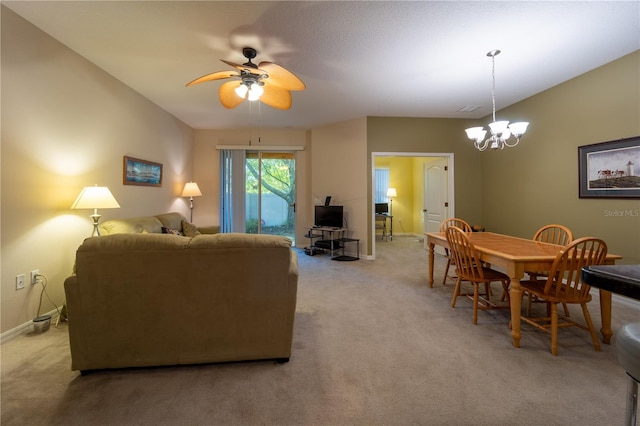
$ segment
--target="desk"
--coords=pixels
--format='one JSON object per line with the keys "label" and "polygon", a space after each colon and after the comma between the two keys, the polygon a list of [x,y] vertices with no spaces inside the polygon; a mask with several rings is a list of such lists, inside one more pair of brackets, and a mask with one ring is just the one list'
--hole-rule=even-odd
{"label": "desk", "polygon": [[[488,232],[474,232],[466,234],[474,245],[482,261],[503,268],[510,279],[511,325],[511,332],[514,347],[520,347],[520,325],[522,294],[520,282],[524,275],[524,270],[549,270],[562,246]],[[600,300],[603,342],[608,344],[613,333],[611,329],[611,292],[604,290],[600,290]],[[449,249],[445,233],[431,232],[426,234],[429,254],[429,286],[433,288],[434,246],[438,245]],[[622,256],[607,254],[606,264],[612,264]]]}
{"label": "desk", "polygon": [[393,216],[388,214],[376,214],[375,216],[375,220],[378,221],[384,220],[385,221],[388,219],[390,221],[389,234],[389,239],[392,240],[393,238]]}

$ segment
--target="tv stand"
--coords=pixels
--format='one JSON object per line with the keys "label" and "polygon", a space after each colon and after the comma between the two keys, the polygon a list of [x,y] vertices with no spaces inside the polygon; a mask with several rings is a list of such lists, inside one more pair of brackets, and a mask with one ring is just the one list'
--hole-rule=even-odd
{"label": "tv stand", "polygon": [[[346,238],[347,228],[331,227],[321,227],[315,226],[309,228],[305,237],[310,240],[309,247],[305,248],[305,253],[311,256],[324,253],[328,253],[332,256],[332,260],[345,261],[359,260],[359,239]],[[356,243],[356,256],[345,255],[345,245],[348,243]]]}

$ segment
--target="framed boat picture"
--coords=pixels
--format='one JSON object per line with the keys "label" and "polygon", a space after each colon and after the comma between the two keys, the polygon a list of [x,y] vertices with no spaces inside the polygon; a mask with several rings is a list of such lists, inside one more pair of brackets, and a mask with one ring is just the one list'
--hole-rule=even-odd
{"label": "framed boat picture", "polygon": [[149,186],[162,187],[163,168],[162,164],[136,158],[124,156],[123,161],[123,185],[130,185]]}

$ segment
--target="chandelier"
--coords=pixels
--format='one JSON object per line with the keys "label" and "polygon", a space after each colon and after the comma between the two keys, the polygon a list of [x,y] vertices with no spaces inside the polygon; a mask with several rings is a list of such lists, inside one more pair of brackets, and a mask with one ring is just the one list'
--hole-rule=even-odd
{"label": "chandelier", "polygon": [[[529,122],[518,122],[509,124],[509,121],[496,121],[495,86],[495,58],[500,52],[500,50],[492,50],[486,54],[492,58],[492,77],[493,81],[492,92],[492,100],[493,122],[489,124],[489,129],[491,136],[484,140],[487,131],[482,127],[473,127],[465,130],[469,139],[474,140],[474,145],[478,150],[483,151],[489,147],[492,149],[504,149],[505,146],[510,147],[515,147],[519,142],[521,137],[526,131]],[[513,135],[514,141],[510,141]]]}

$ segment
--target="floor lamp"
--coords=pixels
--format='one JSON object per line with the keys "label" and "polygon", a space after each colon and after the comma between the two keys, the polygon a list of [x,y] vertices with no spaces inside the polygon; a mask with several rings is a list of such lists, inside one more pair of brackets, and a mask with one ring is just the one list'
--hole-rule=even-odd
{"label": "floor lamp", "polygon": [[203,196],[196,182],[187,182],[185,186],[181,195],[183,197],[190,197],[190,212],[191,210],[190,218],[190,222],[193,222],[193,197]]}
{"label": "floor lamp", "polygon": [[94,214],[90,216],[93,220],[93,227],[94,225],[92,236],[96,235],[101,236],[98,228],[100,216],[98,213],[98,209],[111,208],[120,208],[120,206],[108,188],[109,187],[99,187],[96,185],[92,187],[85,187],[78,196],[70,209],[94,209]]}
{"label": "floor lamp", "polygon": [[397,192],[395,188],[391,187],[389,188],[388,188],[386,196],[389,198],[390,204],[389,215],[392,216],[393,216],[392,209],[392,198],[397,197]]}

